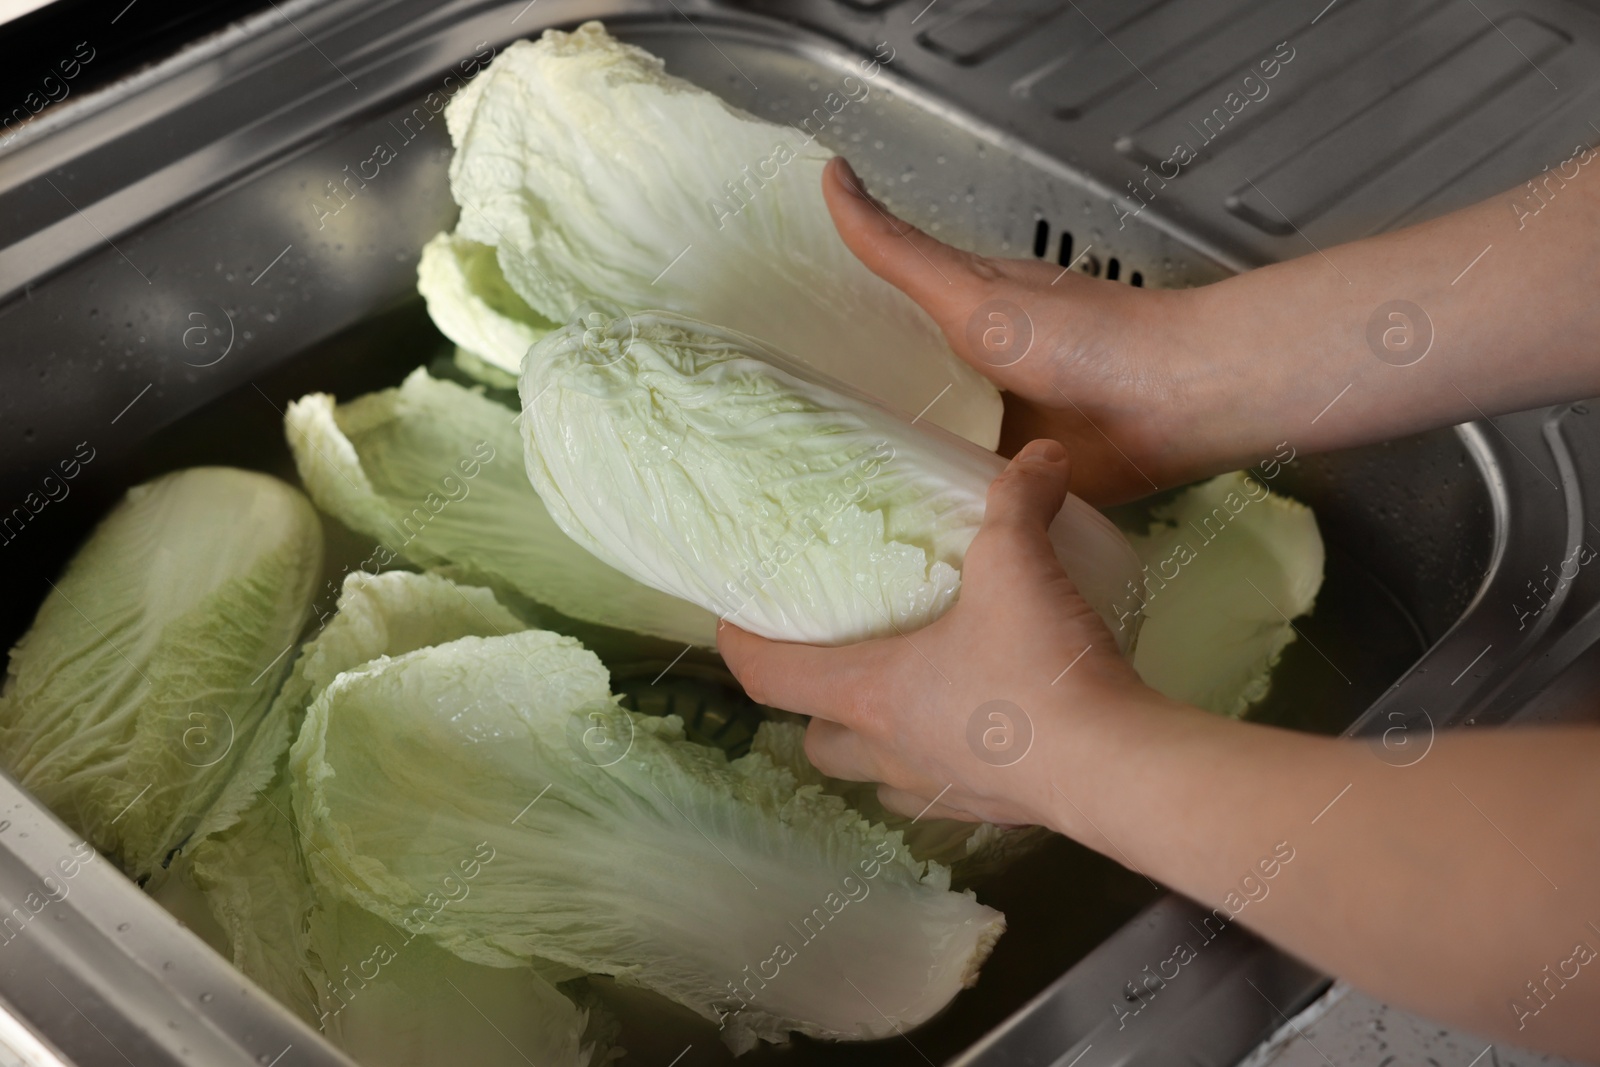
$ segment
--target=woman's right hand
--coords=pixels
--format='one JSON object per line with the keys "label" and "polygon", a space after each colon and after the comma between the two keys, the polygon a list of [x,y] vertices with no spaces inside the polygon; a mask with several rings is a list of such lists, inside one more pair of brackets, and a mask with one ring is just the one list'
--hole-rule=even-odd
{"label": "woman's right hand", "polygon": [[824,174],[824,194],[843,241],[867,267],[914,299],[940,326],[955,352],[1006,392],[1000,452],[1008,456],[1028,441],[1045,436],[1062,442],[1076,459],[1073,492],[1100,505],[1128,500],[1229,467],[1229,457],[1207,456],[1202,424],[1193,417],[1198,391],[1217,381],[1221,368],[1182,364],[1181,328],[1194,292],[1145,290],[1098,280],[1037,260],[988,258],[951,247],[892,215],[870,195],[843,157],[831,161]]}

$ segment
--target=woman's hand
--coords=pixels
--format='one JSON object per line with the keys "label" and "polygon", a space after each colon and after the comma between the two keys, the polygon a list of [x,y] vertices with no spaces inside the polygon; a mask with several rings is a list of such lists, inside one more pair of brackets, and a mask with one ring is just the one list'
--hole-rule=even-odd
{"label": "woman's hand", "polygon": [[[1066,458],[1035,442],[992,485],[985,522],[965,560],[960,601],[934,624],[910,634],[832,650],[766,641],[725,625],[718,640],[727,663],[757,700],[813,716],[806,752],[824,772],[883,783],[885,803],[903,813],[1049,825],[1250,927],[1316,967],[1424,1014],[1515,1042],[1579,1057],[1600,1047],[1600,979],[1530,982],[1593,958],[1600,882],[1600,730],[1453,731],[1436,739],[1423,759],[1398,768],[1365,744],[1224,719],[1166,700],[1142,685],[1056,561],[1044,531],[1067,490]],[[1498,199],[1401,231],[1325,250],[1188,293],[1152,293],[1084,279],[1035,263],[981,259],[943,246],[850,191],[860,184],[836,161],[824,184],[842,238],[869,267],[919,301],[960,353],[1013,395],[1007,438],[1031,427],[1072,447],[1083,495],[1104,501],[1251,462],[1288,438],[1301,453],[1343,447],[1482,415],[1591,396],[1600,390],[1600,305],[1591,295],[1600,249],[1600,181],[1575,181],[1529,221]],[[1034,347],[1011,367],[984,357],[984,304],[1003,299],[1028,312]],[[1372,340],[1398,300],[1412,305],[1421,355]]]}
{"label": "woman's hand", "polygon": [[1526,188],[1406,229],[1323,249],[1193,290],[1149,290],[1090,278],[1035,259],[989,259],[952,248],[894,217],[870,198],[843,159],[834,159],[824,174],[824,192],[841,238],[867,267],[908,294],[935,320],[955,352],[1007,392],[1001,451],[1040,436],[1062,441],[1077,461],[1076,492],[1096,504],[1112,503],[1264,460],[1286,442],[1301,454],[1343,448],[1495,414],[1593,396],[1600,391],[1600,304],[1589,291],[1600,260],[1600,182],[1565,180],[1561,200],[1544,211]]}
{"label": "woman's hand", "polygon": [[1066,444],[1077,462],[1076,493],[1100,505],[1134,498],[1226,467],[1204,455],[1205,435],[1190,423],[1199,390],[1218,381],[1222,368],[1191,357],[1181,334],[1191,293],[1139,289],[1094,279],[1036,260],[987,258],[953,248],[895,217],[866,193],[860,180],[841,156],[830,162],[824,176],[824,194],[842,240],[866,266],[913,298],[939,324],[955,352],[1007,392],[1001,449],[1006,455],[1033,438],[1048,437]]}
{"label": "woman's hand", "polygon": [[887,806],[906,815],[976,819],[1007,824],[1043,823],[1062,827],[1062,801],[1051,781],[1043,736],[1057,737],[1100,716],[1123,714],[1130,705],[1161,703],[1119,654],[1110,632],[1076,590],[1055,556],[1046,530],[1068,491],[1069,463],[1062,445],[1041,439],[1024,448],[990,488],[984,521],[965,558],[960,601],[937,621],[914,633],[831,649],[769,641],[725,623],[719,633],[719,649],[746,690],[757,701],[814,717],[806,736],[806,752],[816,767],[837,778],[885,783],[879,793]]}

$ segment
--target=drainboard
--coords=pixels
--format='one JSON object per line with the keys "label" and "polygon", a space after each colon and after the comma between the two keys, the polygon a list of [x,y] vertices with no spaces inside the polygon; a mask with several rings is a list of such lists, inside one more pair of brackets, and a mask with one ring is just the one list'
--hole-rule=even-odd
{"label": "drainboard", "polygon": [[[698,20],[648,4],[330,4],[300,18],[367,91],[351,95],[295,41],[268,25],[233,54],[196,59],[162,85],[112,93],[77,121],[0,159],[0,206],[7,207],[0,271],[6,351],[0,362],[0,500],[21,500],[57,461],[86,446],[95,455],[69,493],[6,531],[0,639],[14,641],[74,546],[126,486],[178,466],[225,462],[294,478],[278,413],[288,400],[316,388],[346,397],[392,384],[443,349],[414,292],[414,266],[421,243],[453,222],[442,121],[401,129],[420,97],[478,45],[593,16],[667,60],[668,68],[771,120],[798,122],[857,70],[858,56],[885,41],[896,55],[865,97],[831,117],[820,139],[845,154],[889,205],[945,239],[990,253],[1041,258],[1125,285],[1163,287],[1205,284],[1251,262],[1299,253],[1234,187],[1245,172],[1220,153],[1184,188],[1138,212],[1117,191],[1171,138],[1177,109],[1116,105],[1142,86],[1058,4],[951,4],[921,20],[903,4],[818,1],[764,15],[764,5],[683,4]],[[1329,547],[1327,585],[1255,718],[1325,733],[1502,722],[1593,642],[1600,578],[1585,573],[1531,626],[1517,627],[1520,588],[1590,535],[1587,488],[1600,472],[1600,435],[1580,404],[1289,463],[1273,487],[1314,507]],[[1066,1064],[1092,1046],[1100,1063],[1232,1062],[1324,984],[1321,977],[1236,929],[1219,936],[1156,998],[1130,986],[1205,914],[1099,855],[1058,838],[976,890],[1011,923],[977,986],[908,1038],[850,1046],[805,1042],[751,1053],[749,1064]],[[150,1063],[267,1061],[288,1045],[310,1063],[340,1060],[102,863],[51,923],[9,947],[0,996],[76,1063],[106,1062],[111,1036]],[[1209,16],[1150,1],[1117,9],[1139,64],[1195,101],[1290,29],[1308,46],[1280,103],[1359,113],[1388,99],[1361,76],[1317,94],[1335,49],[1369,45],[1373,24],[1342,12],[1315,38],[1280,3],[1212,3]],[[1393,27],[1433,43],[1410,77],[1416,139],[1299,182],[1289,164],[1252,173],[1335,239],[1362,231],[1339,217],[1399,219],[1377,192],[1397,166],[1432,175],[1403,206],[1408,213],[1457,203],[1481,173],[1427,171],[1418,153],[1467,119],[1438,103],[1435,82],[1484,38],[1430,4]],[[595,982],[622,1017],[631,1063],[731,1063],[709,1024],[639,993]],[[0,780],[0,897],[13,902],[66,845],[65,831],[8,780]],[[677,649],[592,628],[576,631],[617,669],[669,660]],[[324,190],[385,140],[400,145],[396,157],[329,218]],[[1553,65],[1581,46],[1575,33],[1549,17],[1506,28]],[[1528,80],[1476,63],[1472,91],[1492,103]],[[720,686],[716,657],[688,658],[683,701]],[[123,173],[131,137],[193,141]],[[1261,112],[1231,135],[1276,144],[1288,122]],[[330,576],[368,547],[330,525]],[[93,218],[41,206],[46,173]],[[1251,32],[1225,46],[1221,29],[1249,12]],[[121,114],[145,114],[151,128],[113,134]],[[61,1004],[79,1005],[109,1037],[86,1031]],[[166,1014],[183,1039],[150,1022]],[[1137,1008],[1140,1026],[1111,1026]]]}

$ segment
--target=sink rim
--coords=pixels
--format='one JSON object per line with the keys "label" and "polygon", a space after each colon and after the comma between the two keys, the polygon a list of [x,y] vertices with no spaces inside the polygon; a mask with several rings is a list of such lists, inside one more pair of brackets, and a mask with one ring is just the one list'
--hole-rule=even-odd
{"label": "sink rim", "polygon": [[[1427,700],[1431,723],[1439,726],[1509,720],[1517,710],[1505,695],[1521,683],[1565,667],[1581,649],[1569,653],[1569,635],[1589,632],[1562,619],[1561,604],[1554,604],[1529,632],[1508,638],[1503,620],[1490,619],[1490,608],[1502,597],[1509,602],[1518,577],[1510,564],[1521,559],[1562,559],[1581,535],[1585,488],[1558,429],[1564,406],[1467,424],[1453,430],[1474,462],[1492,502],[1493,540],[1488,568],[1465,611],[1386,694],[1370,708],[1347,731],[1354,736],[1379,737],[1387,714]],[[965,1065],[1003,1061],[982,1057],[1019,1019],[1036,1017],[1060,1001],[1059,985],[1074,998],[1084,995],[1085,981],[1102,982],[1090,973],[1104,961],[1101,953],[1116,942],[1117,951],[1127,953],[1118,933],[1064,973],[1063,977],[957,1062]],[[52,169],[45,160],[71,148],[72,125],[63,123],[0,154],[0,201],[6,196],[5,180],[33,167],[40,174]],[[589,17],[620,17],[620,25],[673,18],[656,4],[626,0],[584,5],[556,2],[540,12],[540,26],[569,24]],[[1311,988],[1324,980],[1310,972],[1289,970],[1281,953],[1242,942],[1235,970],[1258,976],[1272,988]],[[201,946],[201,942],[171,920],[169,936],[152,940],[161,950],[187,956],[185,965],[253,991],[254,987]],[[800,31],[767,18],[733,11],[706,0],[683,4],[697,14],[714,16],[720,25],[773,37],[778,32],[794,35]],[[144,224],[175,206],[205,196],[221,180],[212,176],[199,188],[177,186],[171,203],[147,202],[143,215],[110,233],[114,237]],[[256,992],[257,1008],[285,1017],[272,1020],[275,1027],[304,1030],[303,1040],[327,1063],[349,1062],[267,998]],[[1522,446],[1552,454],[1562,478],[1558,501],[1552,501],[1523,463],[1532,464]],[[455,20],[460,26],[487,21],[489,13],[507,13],[521,4],[482,2],[449,6],[436,15],[440,22]],[[43,825],[68,832],[7,776],[0,784],[0,805],[43,816]],[[0,858],[1,883],[24,869],[38,873],[37,866],[8,846]],[[811,35],[798,42],[786,39],[784,47],[839,55],[840,43]],[[44,281],[78,261],[70,255],[33,264],[32,280]],[[1484,678],[1457,690],[1457,666],[1465,673],[1497,646],[1503,651],[1485,665]],[[144,896],[103,863],[95,868],[110,879],[100,893]],[[238,1036],[240,1020],[196,1019],[196,1025]],[[1150,907],[1172,913],[1182,899],[1171,895]],[[365,110],[377,111],[397,98],[392,94],[362,105]],[[354,12],[373,5],[356,2],[330,5],[330,9]],[[1123,931],[1135,931],[1150,924],[1148,911],[1128,924]],[[19,255],[15,246],[0,252],[0,261]],[[240,1064],[256,1060],[240,1046]],[[909,96],[927,98],[913,86],[903,89]],[[1208,254],[1196,238],[1184,237],[1203,254]],[[124,951],[108,938],[106,951]],[[82,922],[99,926],[85,911]],[[160,81],[148,78],[138,92]],[[184,1007],[189,1016],[205,1015]],[[422,79],[413,71],[412,83]],[[0,299],[19,291],[14,287]]]}

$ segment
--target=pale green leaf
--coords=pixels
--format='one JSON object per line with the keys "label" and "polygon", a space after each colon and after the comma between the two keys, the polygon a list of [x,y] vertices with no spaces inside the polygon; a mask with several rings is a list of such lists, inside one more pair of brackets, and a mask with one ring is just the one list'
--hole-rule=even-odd
{"label": "pale green leaf", "polygon": [[1145,564],[1140,593],[1145,619],[1132,663],[1144,680],[1163,694],[1224,715],[1239,716],[1268,693],[1273,665],[1296,634],[1291,620],[1311,611],[1323,579],[1324,548],[1313,513],[1305,506],[1273,492],[1252,476],[1236,472],[1193,486],[1156,511],[1148,533],[1129,539]]}
{"label": "pale green leaf", "polygon": [[301,493],[266,475],[225,468],[193,468],[135,487],[91,535],[46,597],[30,630],[12,651],[0,713],[0,749],[7,767],[33,794],[138,880],[158,875],[171,851],[197,835],[226,826],[271,773],[270,750],[252,743],[284,672],[288,671],[322,563],[320,522]]}
{"label": "pale green leaf", "polygon": [[346,524],[380,542],[389,552],[422,566],[453,564],[470,579],[510,588],[570,617],[702,646],[714,645],[716,619],[701,608],[638,583],[579,546],[557,526],[527,479],[513,412],[460,385],[432,378],[419,368],[398,387],[338,405],[326,394],[311,394],[291,404],[286,417],[287,436],[302,479],[315,502]]}
{"label": "pale green leaf", "polygon": [[926,418],[990,449],[997,442],[1002,409],[996,388],[953,353],[936,324],[910,298],[869,271],[839,239],[821,193],[821,170],[832,153],[795,126],[773,124],[731,107],[715,95],[665,73],[660,59],[610,37],[593,21],[570,33],[549,30],[539,41],[510,44],[446,109],[447,122],[456,150],[450,166],[451,190],[461,208],[457,237],[495,247],[504,280],[536,311],[550,321],[567,324],[587,301],[607,301],[628,310],[668,309],[751,334],[911,415],[928,408]]}
{"label": "pale green leaf", "polygon": [[[679,720],[632,715],[610,704],[604,668],[571,640],[532,630],[507,637],[467,638],[344,673],[313,703],[291,758],[301,833],[318,883],[394,923],[427,921],[439,942],[468,959],[488,963],[535,954],[655,990],[722,1024],[725,1037],[736,1049],[795,1030],[829,1037],[880,1038],[925,1021],[971,980],[1004,926],[1001,915],[948,888],[947,870],[912,862],[898,836],[869,825],[837,799],[797,784],[760,754],[729,764],[720,751],[684,740]],[[468,893],[445,884],[451,871]],[[770,978],[740,985],[760,969]]]}

